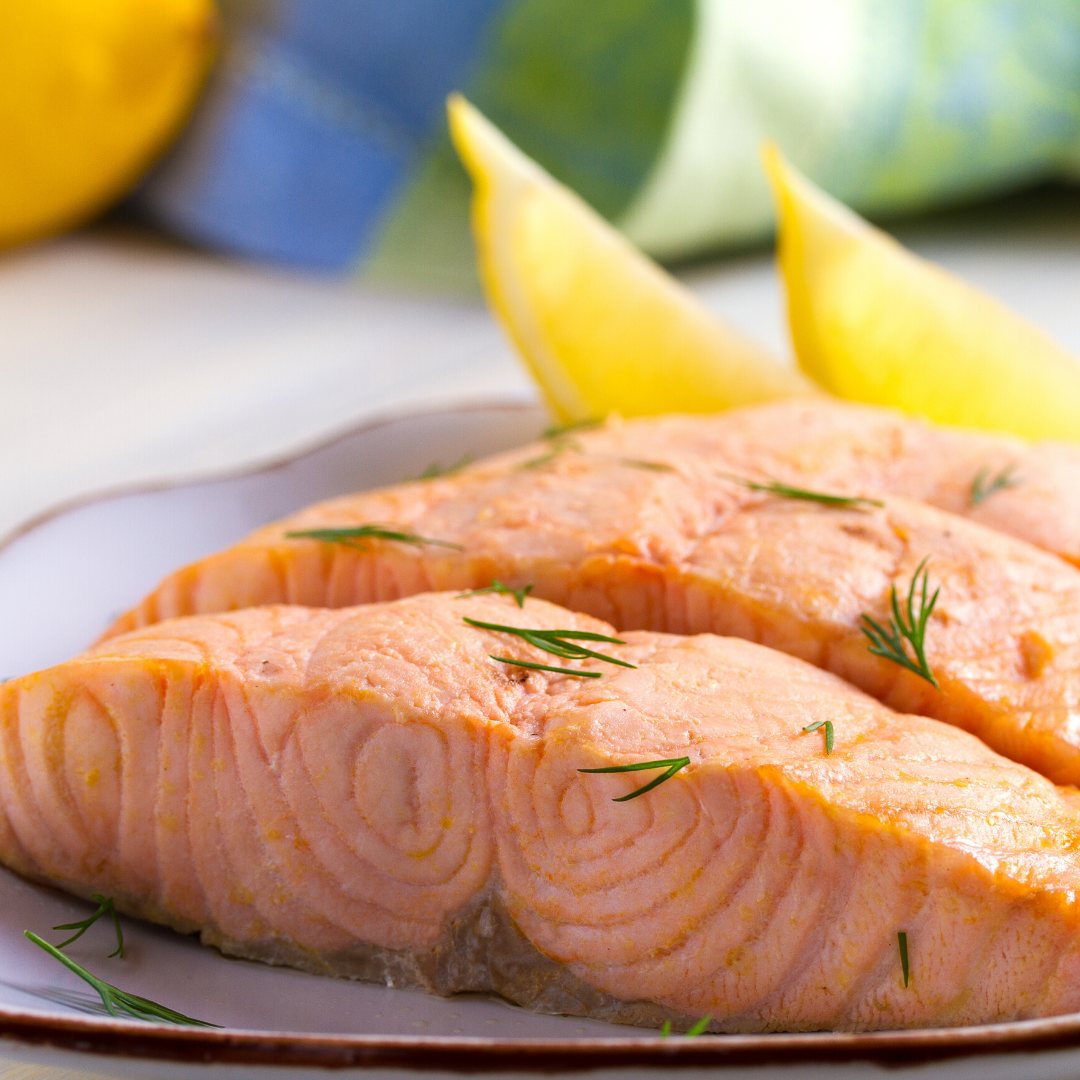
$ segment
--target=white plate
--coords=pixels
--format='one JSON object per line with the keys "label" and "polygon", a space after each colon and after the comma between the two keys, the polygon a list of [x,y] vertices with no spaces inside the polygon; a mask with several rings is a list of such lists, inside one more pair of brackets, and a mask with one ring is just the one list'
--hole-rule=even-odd
{"label": "white plate", "polygon": [[[1080,1017],[991,1027],[863,1035],[789,1035],[658,1039],[656,1033],[570,1018],[540,1016],[476,994],[446,999],[224,959],[191,938],[125,919],[126,958],[108,960],[110,927],[101,922],[67,951],[79,962],[120,987],[222,1026],[222,1030],[184,1029],[109,1019],[93,991],[22,937],[26,928],[50,937],[49,927],[88,915],[88,905],[0,872],[0,1055],[139,1076],[190,1076],[192,1063],[215,1063],[214,1074],[253,1077],[272,1063],[280,1076],[323,1075],[325,1067],[356,1068],[371,1076],[482,1073],[645,1076],[674,1070],[687,1077],[721,1070],[727,1076],[879,1076],[879,1063],[927,1077],[1065,1077],[1080,1073]],[[416,476],[429,464],[490,453],[535,438],[544,423],[539,410],[522,405],[482,404],[376,422],[316,449],[246,475],[99,498],[47,515],[0,546],[0,676],[15,676],[67,659],[92,641],[117,612],[132,604],[168,571],[236,540],[254,527],[318,499]]]}

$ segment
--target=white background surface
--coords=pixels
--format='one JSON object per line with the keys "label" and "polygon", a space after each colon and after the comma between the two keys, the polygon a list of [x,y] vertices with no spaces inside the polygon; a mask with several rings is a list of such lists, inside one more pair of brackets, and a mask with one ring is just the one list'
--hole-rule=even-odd
{"label": "white background surface", "polygon": [[[533,388],[482,305],[376,295],[343,283],[302,277],[200,254],[113,226],[0,256],[0,374],[4,408],[0,436],[0,536],[60,501],[121,485],[211,473],[277,456],[374,415],[463,399],[534,399]],[[951,215],[899,230],[903,240],[1010,303],[1080,355],[1080,199],[1045,193],[974,214]],[[787,353],[780,292],[768,254],[752,254],[685,271],[683,276],[713,308],[774,349]],[[0,1056],[0,1080],[77,1075],[33,1066],[4,1065]]]}
{"label": "white background surface", "polygon": [[[374,414],[465,398],[533,398],[532,386],[482,305],[363,292],[347,283],[295,275],[203,254],[113,226],[0,256],[0,374],[4,408],[0,434],[0,535],[58,501],[120,484],[195,475],[260,460],[303,445]],[[1080,198],[1052,193],[1012,201],[987,211],[946,216],[899,230],[903,240],[1012,304],[1080,355]],[[780,292],[769,253],[756,253],[685,271],[683,276],[715,310],[778,352],[788,353]]]}

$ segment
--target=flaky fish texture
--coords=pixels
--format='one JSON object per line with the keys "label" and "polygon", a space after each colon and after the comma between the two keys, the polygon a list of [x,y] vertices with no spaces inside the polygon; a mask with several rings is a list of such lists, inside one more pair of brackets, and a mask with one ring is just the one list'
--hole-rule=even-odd
{"label": "flaky fish texture", "polygon": [[[850,1030],[986,1023],[1080,1010],[1080,813],[1066,792],[952,726],[896,712],[809,664],[743,640],[637,631],[595,649],[636,666],[555,657],[510,634],[471,627],[463,618],[519,627],[613,633],[610,626],[541,601],[429,594],[385,604],[334,610],[281,606],[177,619],[113,639],[68,663],[0,686],[0,856],[12,869],[76,892],[114,894],[122,909],[186,930],[232,954],[437,992],[492,989],[531,1008],[654,1025],[669,1017],[681,1028],[709,1013],[714,1031]],[[686,756],[690,765],[631,802],[613,802],[656,775],[655,771],[598,775],[579,770]],[[596,679],[516,666],[491,656],[602,673]],[[826,754],[825,729],[803,730],[824,719],[833,724],[836,745]],[[906,984],[897,941],[906,933],[911,970]]]}
{"label": "flaky fish texture", "polygon": [[1011,535],[1080,565],[1080,447],[1062,442],[1029,443],[1010,435],[933,424],[886,408],[819,398],[790,400],[738,409],[710,417],[674,416],[629,422],[595,438],[620,438],[627,453],[637,443],[639,453],[697,453],[736,468],[749,478],[778,480],[790,484],[853,495],[890,494],[921,501]]}
{"label": "flaky fish texture", "polygon": [[[489,460],[459,474],[323,502],[255,533],[236,546],[174,573],[112,629],[113,634],[177,615],[226,611],[270,602],[336,607],[388,600],[425,591],[478,588],[495,579],[518,588],[532,582],[536,596],[603,619],[622,630],[645,629],[678,633],[713,632],[767,644],[838,674],[895,709],[936,717],[973,732],[1001,753],[1037,769],[1058,783],[1080,784],[1080,571],[1052,553],[980,523],[910,498],[880,494],[873,480],[944,502],[958,501],[976,461],[998,468],[987,446],[1012,447],[1012,441],[934,429],[880,410],[801,402],[742,410],[720,418],[660,418],[571,434]],[[868,650],[864,615],[887,625],[893,587],[902,600],[924,559],[932,588],[942,590],[926,632],[926,656],[938,686]],[[815,489],[879,496],[884,505],[832,506],[753,490],[738,481],[770,474]],[[293,537],[291,533],[379,524],[461,548],[375,539],[336,543]],[[940,465],[938,488],[918,487],[924,472],[945,455],[950,441],[985,439],[956,484],[943,479],[956,464]],[[1024,485],[999,490],[970,512],[985,515],[995,503],[1024,498],[1039,506],[1035,458],[1022,460]],[[765,453],[772,432],[779,447]]]}

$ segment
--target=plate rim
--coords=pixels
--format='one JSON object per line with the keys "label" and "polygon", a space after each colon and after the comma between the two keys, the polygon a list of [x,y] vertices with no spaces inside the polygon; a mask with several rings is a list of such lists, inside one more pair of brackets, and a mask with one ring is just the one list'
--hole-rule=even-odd
{"label": "plate rim", "polygon": [[[965,1057],[1068,1050],[1080,1047],[1080,1013],[992,1025],[852,1033],[826,1032],[715,1035],[661,1040],[656,1034],[596,1037],[508,1038],[462,1036],[394,1036],[275,1032],[234,1028],[192,1029],[120,1019],[68,1016],[0,1006],[0,1045],[14,1043],[116,1058],[213,1065],[426,1070],[461,1073],[565,1074],[601,1068],[687,1069],[709,1067],[867,1063],[892,1066],[923,1065]],[[163,492],[189,486],[231,481],[273,472],[358,435],[404,421],[452,413],[494,411],[529,413],[543,408],[543,403],[519,399],[478,397],[433,407],[387,410],[297,446],[239,466],[154,481],[119,484],[62,501],[29,518],[0,538],[0,553],[54,519],[78,509],[131,496]]]}
{"label": "plate rim", "polygon": [[689,1069],[778,1065],[808,1065],[864,1063],[893,1068],[922,1066],[963,1058],[1069,1050],[1080,1046],[1080,1014],[973,1027],[854,1033],[823,1032],[700,1036],[692,1040],[645,1035],[580,1038],[501,1038],[458,1036],[389,1036],[256,1031],[241,1029],[194,1029],[109,1018],[64,1017],[0,1007],[0,1046],[11,1041],[98,1056],[175,1063],[261,1067],[387,1069],[459,1073],[567,1074],[606,1068]]}
{"label": "plate rim", "polygon": [[526,413],[545,410],[544,402],[531,402],[518,397],[467,397],[458,402],[421,408],[405,407],[378,411],[360,421],[336,428],[330,432],[298,443],[291,447],[236,465],[178,474],[167,479],[125,482],[109,485],[61,500],[33,514],[0,535],[0,553],[29,533],[63,514],[92,505],[130,496],[163,492],[177,488],[237,480],[279,470],[358,435],[400,422],[451,413],[497,411]]}

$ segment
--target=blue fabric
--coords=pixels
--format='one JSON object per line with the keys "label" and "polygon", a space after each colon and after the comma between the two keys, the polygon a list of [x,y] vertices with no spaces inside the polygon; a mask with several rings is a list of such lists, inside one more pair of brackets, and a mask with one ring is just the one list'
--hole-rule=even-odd
{"label": "blue fabric", "polygon": [[178,149],[142,195],[143,205],[172,228],[195,240],[247,254],[325,270],[345,270],[362,259],[389,207],[412,172],[442,114],[446,95],[463,80],[491,14],[508,0],[300,0],[283,2],[273,29],[241,23],[232,27],[231,42],[202,108]]}
{"label": "blue fabric", "polygon": [[315,65],[329,83],[381,112],[383,120],[404,136],[415,141],[425,139],[442,115],[447,93],[458,88],[493,13],[502,8],[507,0],[303,0],[285,5],[277,36]]}
{"label": "blue fabric", "polygon": [[251,256],[403,284],[475,280],[466,209],[470,188],[447,140],[442,106],[449,90],[462,89],[521,148],[615,223],[634,243],[660,258],[677,259],[766,238],[773,224],[772,199],[757,157],[760,141],[773,140],[801,170],[854,208],[871,216],[907,213],[1009,189],[1044,178],[1080,178],[1080,0],[742,0],[220,0],[227,22],[226,49],[188,129],[140,197],[160,222],[191,239]]}

